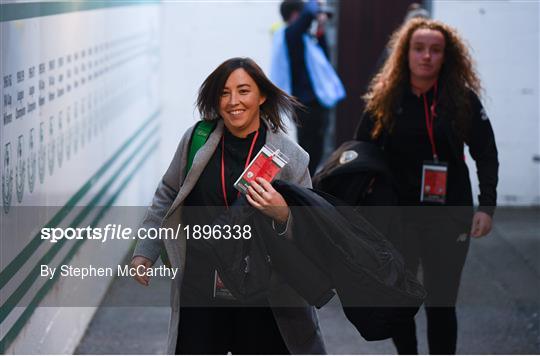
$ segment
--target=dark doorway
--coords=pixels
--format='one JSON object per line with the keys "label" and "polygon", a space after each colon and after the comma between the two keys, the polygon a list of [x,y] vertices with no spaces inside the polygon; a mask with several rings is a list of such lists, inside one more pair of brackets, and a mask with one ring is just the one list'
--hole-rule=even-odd
{"label": "dark doorway", "polygon": [[371,77],[375,74],[377,62],[392,32],[402,23],[408,6],[415,1],[407,0],[340,0],[339,5],[338,48],[338,72],[347,92],[347,98],[338,105],[336,116],[336,145],[340,145],[344,141],[352,139],[355,127],[360,119],[363,111],[363,103],[360,97],[365,93]]}

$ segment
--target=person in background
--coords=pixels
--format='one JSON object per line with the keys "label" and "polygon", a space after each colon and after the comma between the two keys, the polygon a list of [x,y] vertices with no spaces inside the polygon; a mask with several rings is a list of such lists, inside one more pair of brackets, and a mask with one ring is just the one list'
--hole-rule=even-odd
{"label": "person in background", "polygon": [[[428,294],[425,305],[427,316],[429,350],[431,354],[452,354],[456,353],[457,333],[456,302],[461,275],[471,238],[479,238],[490,233],[496,203],[498,176],[498,155],[491,123],[479,99],[481,84],[467,47],[456,31],[442,22],[426,19],[411,19],[393,34],[389,45],[391,51],[384,65],[373,79],[365,97],[366,109],[356,133],[356,139],[375,143],[384,150],[395,184],[399,203],[402,207],[403,229],[401,247],[407,267],[414,272],[422,265],[423,282]],[[400,354],[414,354],[418,352],[415,324],[412,319],[409,324],[396,331],[393,340]],[[478,209],[474,213],[471,185],[464,154],[464,145],[468,146],[470,154],[476,163],[480,191]]]}
{"label": "person in background", "polygon": [[430,15],[428,11],[422,7],[419,3],[413,3],[408,6],[407,11],[407,12],[403,21],[403,23],[405,23],[410,20],[416,18],[429,19]]}
{"label": "person in background", "polygon": [[[285,47],[287,64],[280,68],[276,69],[276,60],[274,55],[271,73],[271,79],[281,88],[298,99],[305,107],[297,110],[299,125],[297,132],[298,142],[310,155],[309,171],[313,175],[321,161],[324,150],[325,136],[329,119],[329,109],[344,96],[344,90],[339,79],[331,67],[325,30],[326,21],[331,13],[323,8],[316,0],[311,0],[305,3],[301,0],[284,0],[280,6],[280,13],[286,24],[284,32],[285,41],[278,46],[274,40],[274,52],[279,47]],[[316,43],[317,49],[323,53],[316,58],[326,67],[324,71],[319,73],[330,73],[331,77],[327,79],[315,73],[316,69],[312,63],[317,64],[317,61],[306,63],[306,57],[311,58],[311,43],[306,44],[306,37],[315,21],[316,29],[314,36],[310,36]],[[326,86],[331,99],[327,101],[328,95],[324,94],[322,88]],[[288,78],[283,81],[277,78],[287,76]],[[331,87],[332,83],[337,80],[338,84]]]}

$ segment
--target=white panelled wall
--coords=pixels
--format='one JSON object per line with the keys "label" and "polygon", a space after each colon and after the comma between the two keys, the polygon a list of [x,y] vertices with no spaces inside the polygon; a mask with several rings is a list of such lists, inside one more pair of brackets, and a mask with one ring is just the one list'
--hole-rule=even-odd
{"label": "white panelled wall", "polygon": [[110,244],[65,240],[54,244],[41,238],[40,229],[45,225],[64,228],[71,226],[98,226],[109,218],[110,205],[139,206],[147,203],[154,189],[148,189],[148,178],[155,174],[158,121],[160,104],[158,90],[160,9],[158,3],[123,6],[110,2],[2,3],[0,30],[1,46],[1,72],[0,147],[2,206],[0,216],[0,353],[35,354],[72,354],[113,277],[82,281],[79,277],[50,279],[40,275],[41,266],[57,267],[61,264],[78,266],[118,264],[130,248],[130,243]]}
{"label": "white panelled wall", "polygon": [[[539,31],[540,1],[442,1],[436,0],[432,2],[433,17],[441,20],[456,28],[469,43],[485,90],[482,100],[494,129],[499,153],[500,168],[498,192],[498,204],[503,205],[540,205],[540,117],[539,113],[540,53],[540,35]],[[467,160],[476,196],[479,192],[474,162],[468,155]]]}

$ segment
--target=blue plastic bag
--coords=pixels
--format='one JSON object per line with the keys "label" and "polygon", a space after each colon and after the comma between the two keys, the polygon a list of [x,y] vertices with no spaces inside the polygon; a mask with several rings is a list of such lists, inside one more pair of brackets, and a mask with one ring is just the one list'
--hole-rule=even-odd
{"label": "blue plastic bag", "polygon": [[[314,41],[309,35],[305,34],[303,38],[305,49],[305,61],[308,73],[316,96],[320,103],[327,108],[331,108],[346,96],[345,90],[337,74],[321,48]],[[273,39],[272,56],[270,74],[270,78],[276,86],[280,88],[288,94],[292,94],[292,83],[289,56],[286,42],[285,33],[285,27],[276,32]]]}

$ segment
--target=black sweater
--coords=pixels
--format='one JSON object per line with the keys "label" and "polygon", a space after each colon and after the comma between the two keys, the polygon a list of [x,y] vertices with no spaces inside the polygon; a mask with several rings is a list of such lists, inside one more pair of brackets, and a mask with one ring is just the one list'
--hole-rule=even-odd
{"label": "black sweater", "polygon": [[[450,117],[446,117],[441,113],[434,119],[434,132],[436,148],[440,160],[448,163],[447,194],[446,205],[459,206],[471,206],[473,203],[471,185],[464,154],[464,144],[468,145],[470,154],[476,163],[480,189],[479,200],[480,210],[492,215],[496,206],[498,175],[498,155],[492,127],[478,96],[471,92],[472,116],[469,138],[465,140],[460,139]],[[424,161],[432,159],[432,151],[426,128],[423,98],[415,95],[408,89],[404,94],[401,107],[397,109],[392,131],[385,130],[377,141],[371,138],[374,120],[370,113],[365,113],[357,129],[356,140],[375,142],[384,148],[396,186],[400,205],[420,205],[420,190],[422,166]],[[427,93],[428,104],[432,103],[433,89]]]}
{"label": "black sweater", "polygon": [[[184,202],[183,217],[184,224],[193,227],[197,225],[201,226],[210,224],[221,214],[226,211],[221,182],[221,166],[222,146],[220,142],[211,158],[194,187]],[[205,306],[221,304],[233,305],[238,303],[216,300],[212,297],[213,293],[214,273],[216,267],[200,244],[204,242],[200,240],[188,239],[187,244],[186,265],[181,298],[183,306]],[[224,159],[225,163],[225,183],[227,192],[228,206],[232,205],[237,198],[238,192],[234,187],[234,183],[244,170],[247,157],[255,132],[251,133],[245,138],[234,137],[225,127],[224,131],[225,145]],[[251,161],[264,145],[266,140],[266,127],[262,124],[251,157]]]}

